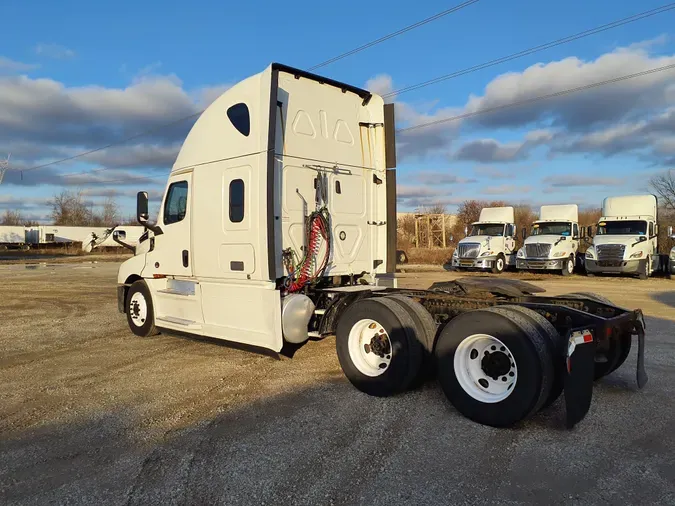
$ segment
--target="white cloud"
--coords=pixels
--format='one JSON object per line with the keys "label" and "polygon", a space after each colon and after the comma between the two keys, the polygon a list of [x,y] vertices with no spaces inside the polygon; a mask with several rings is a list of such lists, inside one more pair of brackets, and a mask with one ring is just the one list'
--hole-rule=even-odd
{"label": "white cloud", "polygon": [[49,43],[47,44],[43,43],[39,43],[35,48],[35,54],[49,58],[62,60],[63,59],[73,59],[76,55],[75,51],[63,46],[57,44]]}
{"label": "white cloud", "polygon": [[35,69],[40,66],[36,64],[30,64],[16,61],[6,57],[0,55],[0,76],[4,75],[20,73],[27,72]]}
{"label": "white cloud", "polygon": [[497,195],[518,194],[522,194],[529,193],[533,187],[524,185],[523,186],[515,185],[510,185],[506,184],[508,185],[490,186],[485,188],[481,191],[486,195]]}

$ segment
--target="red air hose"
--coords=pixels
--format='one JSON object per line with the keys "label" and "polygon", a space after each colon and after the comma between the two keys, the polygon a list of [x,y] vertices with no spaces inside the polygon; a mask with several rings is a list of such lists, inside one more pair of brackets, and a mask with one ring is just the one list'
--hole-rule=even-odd
{"label": "red air hose", "polygon": [[[316,212],[309,215],[308,222],[307,247],[302,260],[294,271],[297,275],[292,281],[288,287],[288,292],[296,292],[303,288],[306,284],[313,281],[322,275],[327,265],[330,251],[329,227],[327,218],[323,212]],[[312,272],[315,257],[319,254],[322,237],[326,244],[326,249],[322,260],[317,269]]]}

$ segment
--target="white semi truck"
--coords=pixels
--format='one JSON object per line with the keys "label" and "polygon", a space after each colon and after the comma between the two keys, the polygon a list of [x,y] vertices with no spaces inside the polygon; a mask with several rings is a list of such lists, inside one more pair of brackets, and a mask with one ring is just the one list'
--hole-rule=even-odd
{"label": "white semi truck", "polygon": [[472,223],[470,231],[465,231],[469,234],[459,242],[453,254],[451,264],[456,270],[467,270],[471,269],[488,270],[496,274],[502,273],[508,266],[515,266],[516,229],[514,207],[495,207],[481,209],[478,222]]}
{"label": "white semi truck", "polygon": [[533,223],[530,236],[526,238],[526,230],[523,229],[524,246],[517,251],[517,270],[552,270],[560,272],[565,276],[573,274],[576,263],[576,259],[580,238],[580,232],[578,222],[578,205],[572,204],[570,205],[549,205],[541,206],[538,220]]}
{"label": "white semi truck", "polygon": [[597,273],[616,273],[637,275],[641,279],[646,279],[653,273],[661,270],[661,258],[658,252],[657,198],[653,195],[632,195],[605,198],[602,205],[602,215],[597,225],[595,234],[590,230],[589,236],[593,236],[592,242],[585,254],[585,267],[587,274],[591,276]]}
{"label": "white semi truck", "polygon": [[583,419],[591,402],[593,378],[608,374],[626,360],[633,336],[638,336],[638,385],[644,385],[644,329],[640,310],[624,310],[593,294],[570,294],[560,298],[534,294],[543,290],[523,282],[470,279],[435,284],[425,291],[395,288],[396,199],[394,110],[380,96],[352,86],[282,65],[273,65],[229,89],[209,106],[189,132],[170,174],[156,223],[149,223],[147,192],[138,193],[137,220],[148,229],[132,257],[121,265],[118,275],[118,306],[134,335],[149,336],[160,332],[207,336],[288,355],[309,340],[335,336],[337,356],[345,375],[357,389],[374,396],[390,396],[409,390],[434,369],[447,398],[464,415],[482,424],[508,427],[555,401],[564,389],[568,427]]}

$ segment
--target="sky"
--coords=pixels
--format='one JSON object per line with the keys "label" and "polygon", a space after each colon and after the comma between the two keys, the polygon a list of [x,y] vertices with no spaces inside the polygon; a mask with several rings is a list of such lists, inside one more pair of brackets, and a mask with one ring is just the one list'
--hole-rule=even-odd
{"label": "sky", "polygon": [[[462,0],[414,2],[371,1],[315,2],[228,2],[205,0],[178,2],[156,0],[101,2],[66,0],[60,2],[3,0],[0,11],[4,23],[0,49],[0,158],[11,152],[11,164],[0,186],[0,210],[20,210],[25,218],[48,221],[49,199],[63,190],[81,191],[94,207],[113,196],[125,217],[133,213],[136,191],[148,190],[155,203],[161,199],[167,175],[190,125],[184,122],[86,156],[34,170],[28,169],[107,145],[200,111],[230,86],[276,62],[305,69],[458,4]],[[598,207],[605,196],[647,192],[649,178],[675,166],[675,68],[604,86],[513,107],[513,103],[675,63],[675,9],[598,34],[405,93],[388,95],[395,104],[399,130],[458,116],[463,118],[399,132],[397,136],[398,168],[398,210],[402,212],[442,203],[450,213],[465,199],[499,200],[532,205],[575,203],[582,207]],[[341,81],[385,94],[664,5],[664,1],[593,0],[560,2],[479,0],[472,5],[315,71]]]}

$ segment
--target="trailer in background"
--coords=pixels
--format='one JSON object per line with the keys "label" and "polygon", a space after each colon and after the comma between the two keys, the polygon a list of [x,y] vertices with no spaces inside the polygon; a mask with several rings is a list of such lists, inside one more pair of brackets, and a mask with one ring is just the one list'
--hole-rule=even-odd
{"label": "trailer in background", "polygon": [[26,240],[25,227],[21,226],[0,226],[0,250],[6,250],[12,248],[16,248],[29,249],[29,247]]}

